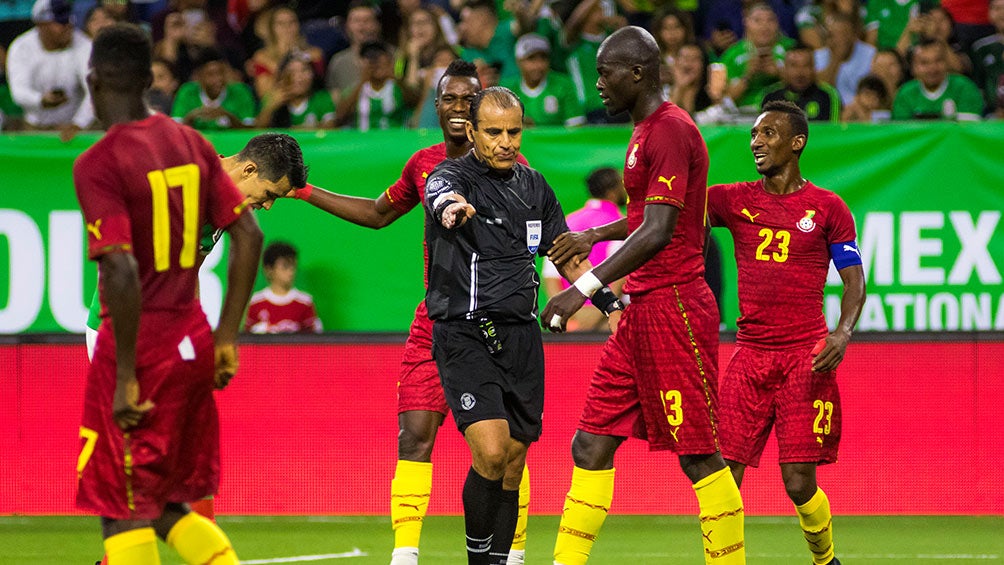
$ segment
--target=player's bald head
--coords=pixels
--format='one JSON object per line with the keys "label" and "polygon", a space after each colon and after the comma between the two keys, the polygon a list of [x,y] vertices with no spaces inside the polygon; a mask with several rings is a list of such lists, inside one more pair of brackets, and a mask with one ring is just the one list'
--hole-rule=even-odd
{"label": "player's bald head", "polygon": [[660,51],[655,39],[646,29],[636,26],[630,26],[619,29],[612,34],[601,44],[598,53],[598,59],[602,58],[607,61],[613,61],[642,67],[646,76],[652,80],[658,81]]}

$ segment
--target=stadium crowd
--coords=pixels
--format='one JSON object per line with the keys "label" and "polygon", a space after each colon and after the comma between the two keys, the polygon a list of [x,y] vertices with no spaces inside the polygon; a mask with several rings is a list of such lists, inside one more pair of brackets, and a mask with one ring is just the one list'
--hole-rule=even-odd
{"label": "stadium crowd", "polygon": [[597,48],[607,35],[628,24],[644,26],[658,39],[662,57],[662,81],[669,99],[692,114],[697,124],[751,123],[765,101],[792,100],[814,120],[838,122],[920,119],[971,120],[1004,118],[1004,0],[843,0],[306,0],[12,0],[0,3],[0,130],[59,130],[65,138],[95,126],[84,82],[91,37],[116,20],[137,23],[148,29],[155,44],[154,81],[147,103],[177,120],[203,130],[238,128],[334,128],[371,129],[435,127],[434,88],[451,59],[475,61],[483,86],[501,84],[518,93],[527,108],[527,125],[576,125],[628,121],[626,116],[608,118],[595,92]]}

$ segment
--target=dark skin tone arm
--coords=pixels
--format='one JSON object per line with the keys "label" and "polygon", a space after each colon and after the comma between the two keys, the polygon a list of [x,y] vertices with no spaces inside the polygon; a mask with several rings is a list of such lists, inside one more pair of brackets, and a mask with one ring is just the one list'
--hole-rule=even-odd
{"label": "dark skin tone arm", "polygon": [[249,299],[257,272],[257,266],[261,251],[263,235],[255,217],[250,211],[246,211],[225,230],[231,235],[231,244],[228,268],[228,280],[227,289],[217,328],[214,334],[216,349],[216,386],[222,390],[236,373],[238,365],[236,345],[237,335],[244,320],[244,311]]}
{"label": "dark skin tone arm", "polygon": [[375,229],[380,229],[389,225],[400,218],[403,214],[391,206],[385,192],[375,199],[337,194],[315,186],[307,200],[311,204],[335,216],[358,225]]}
{"label": "dark skin tone arm", "polygon": [[841,313],[836,329],[825,338],[826,346],[813,358],[813,372],[826,372],[835,370],[844,357],[854,327],[860,315],[865,301],[866,287],[862,265],[855,265],[838,270],[843,283],[843,291],[841,303]]}
{"label": "dark skin tone arm", "polygon": [[[670,243],[679,215],[679,208],[667,205],[649,205],[645,207],[643,223],[625,240],[624,245],[602,263],[593,269],[593,274],[602,282],[613,281],[621,278],[634,271],[664,248]],[[568,318],[583,306],[585,298],[575,287],[570,287],[550,300],[543,311],[541,319],[549,322],[554,315],[561,316],[561,329],[556,331],[563,331]]]}
{"label": "dark skin tone arm", "polygon": [[130,252],[120,249],[102,256],[99,270],[102,287],[112,324],[116,345],[116,385],[113,401],[113,417],[117,425],[124,431],[137,426],[145,414],[155,405],[148,399],[139,404],[140,388],[136,376],[136,345],[139,326],[141,303],[141,290],[136,260]]}
{"label": "dark skin tone arm", "polygon": [[557,237],[547,255],[556,266],[569,261],[580,261],[587,257],[593,245],[601,241],[622,240],[627,239],[627,221],[625,217],[613,222],[578,232],[566,232]]}

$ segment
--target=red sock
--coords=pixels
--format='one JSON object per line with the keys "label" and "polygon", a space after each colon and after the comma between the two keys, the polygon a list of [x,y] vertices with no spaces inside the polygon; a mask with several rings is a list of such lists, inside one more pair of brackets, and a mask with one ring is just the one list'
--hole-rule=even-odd
{"label": "red sock", "polygon": [[189,503],[191,510],[207,518],[215,523],[214,502],[213,497],[207,498],[195,501]]}

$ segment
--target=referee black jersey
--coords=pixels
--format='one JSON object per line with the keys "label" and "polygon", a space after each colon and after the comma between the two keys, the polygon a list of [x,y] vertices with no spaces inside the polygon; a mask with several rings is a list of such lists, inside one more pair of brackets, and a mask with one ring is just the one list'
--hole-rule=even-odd
{"label": "referee black jersey", "polygon": [[[558,235],[568,230],[562,209],[553,191],[539,172],[519,163],[503,175],[478,160],[472,152],[461,158],[443,161],[428,177],[425,190],[426,238],[428,253],[428,286],[426,302],[430,318],[434,320],[466,320],[473,311],[485,311],[494,321],[505,322],[535,321],[537,316],[537,290],[540,282],[535,267],[534,254],[544,255]],[[448,231],[434,218],[433,211],[438,198],[449,193],[461,194],[475,209],[477,214],[460,227]]]}

